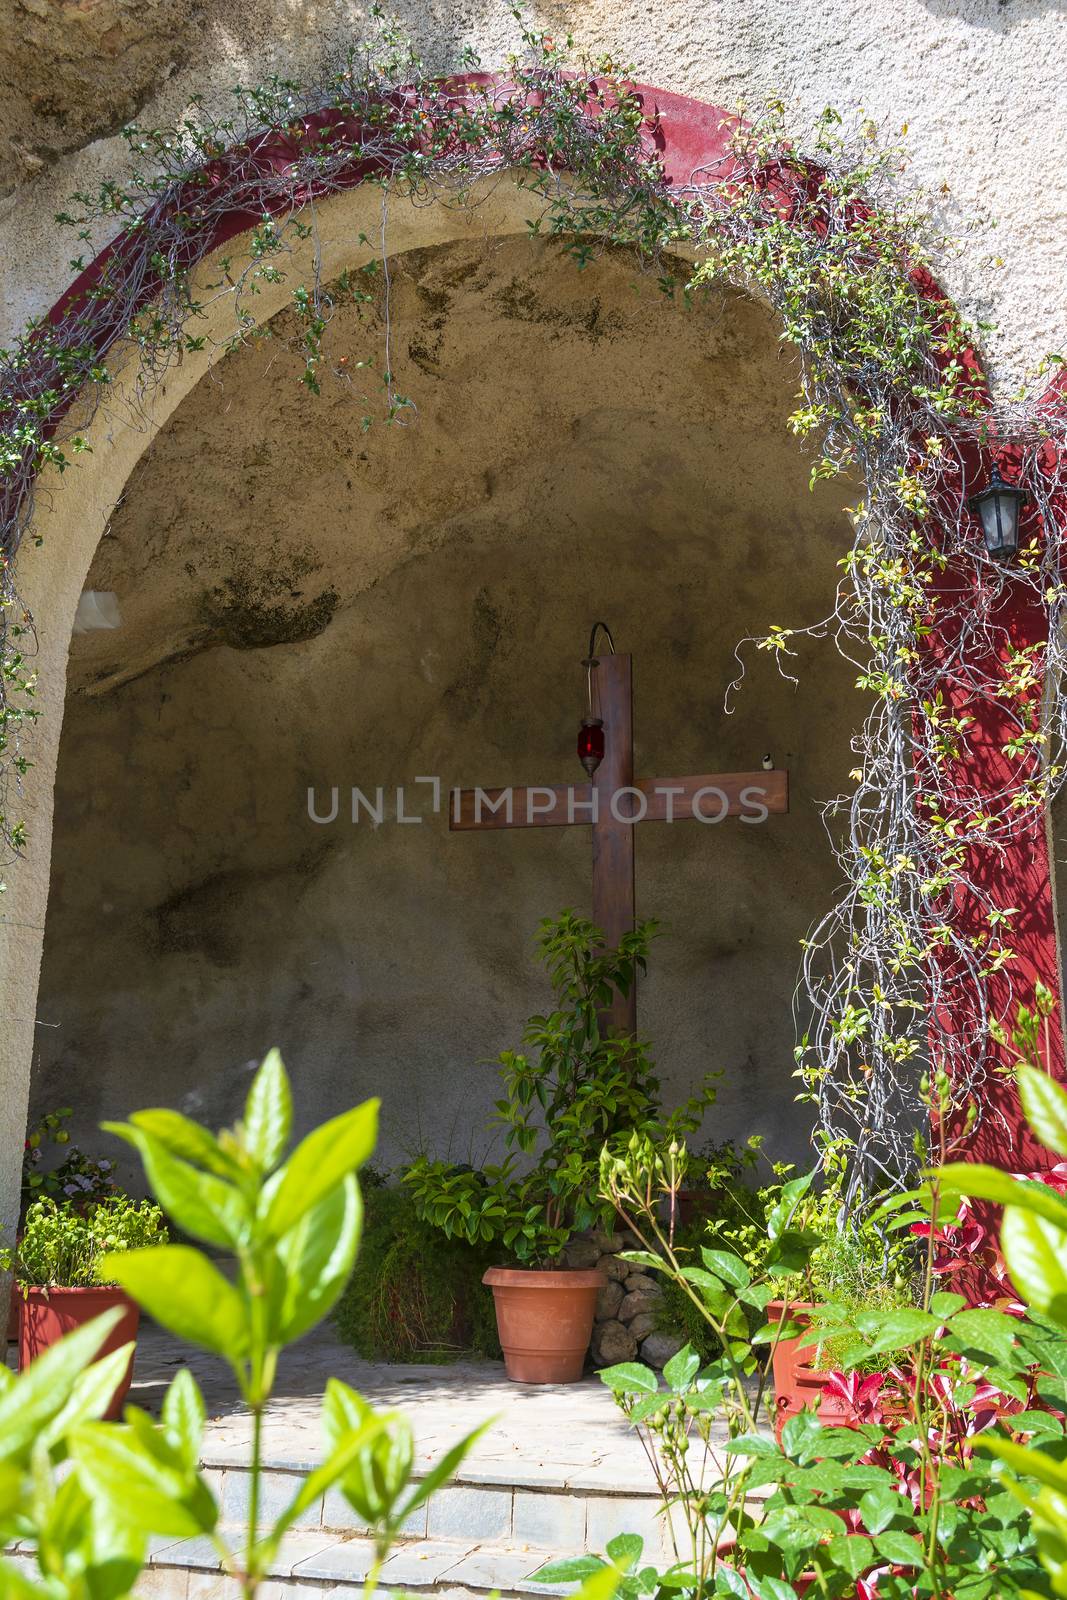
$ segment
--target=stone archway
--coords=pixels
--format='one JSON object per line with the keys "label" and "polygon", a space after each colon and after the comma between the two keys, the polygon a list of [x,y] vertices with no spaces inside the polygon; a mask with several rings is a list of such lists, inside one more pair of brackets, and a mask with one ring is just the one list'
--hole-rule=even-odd
{"label": "stone archway", "polygon": [[[342,384],[311,397],[299,384],[299,359],[277,341],[230,358],[182,401],[145,453],[93,559],[87,586],[117,592],[123,628],[77,636],[71,651],[41,996],[34,1108],[73,1098],[87,1126],[136,1100],[175,1104],[211,1123],[232,1119],[250,1055],[281,1043],[310,1121],[365,1093],[383,1093],[383,1160],[394,1160],[419,1137],[454,1151],[464,1121],[481,1149],[494,1078],[477,1064],[517,1041],[522,1019],[546,1004],[529,946],[537,919],[568,904],[589,904],[585,836],[447,837],[442,816],[416,827],[310,823],[305,788],[396,786],[429,771],[450,781],[568,779],[588,608],[605,609],[636,658],[638,748],[655,770],[757,766],[766,748],[793,771],[794,813],[765,827],[646,829],[638,846],[640,910],[666,922],[641,1011],[673,1103],[711,1067],[727,1071],[710,1134],[764,1133],[776,1155],[803,1160],[808,1128],[793,1106],[791,984],[811,908],[832,899],[837,875],[815,802],[844,783],[856,699],[846,664],[813,652],[813,676],[797,693],[761,655],[734,718],[720,713],[737,637],[773,615],[818,614],[849,531],[837,485],[809,494],[806,464],[785,430],[795,375],[767,311],[730,290],[681,309],[622,251],[608,251],[580,274],[559,245],[509,235],[393,254],[390,308],[397,385],[420,405],[409,428],[361,430],[361,407]],[[330,356],[355,368],[381,335],[350,307],[330,327]],[[273,323],[282,338],[296,329],[285,311]]]}
{"label": "stone archway", "polygon": [[[210,368],[219,353],[210,338],[226,321],[225,301],[209,301],[206,347],[188,353],[162,384],[139,394],[134,357],[125,354],[113,366],[115,380],[107,416],[86,417],[83,430],[93,454],[78,469],[76,493],[47,473],[40,482],[35,532],[45,540],[41,550],[27,548],[20,572],[24,595],[36,616],[39,634],[40,704],[45,716],[28,743],[27,753],[34,764],[28,783],[25,813],[33,841],[31,854],[12,876],[2,965],[12,1021],[1,1046],[0,1077],[17,1120],[25,1101],[26,1074],[33,1047],[36,990],[47,887],[52,788],[61,716],[61,696],[70,626],[92,554],[123,484],[166,418]],[[528,196],[497,180],[474,198],[483,203],[471,215],[431,207],[410,215],[404,206],[393,208],[389,249],[394,252],[464,237],[498,236],[520,231],[527,220]],[[722,150],[721,113],[678,97],[642,90],[649,127],[661,151],[669,180],[683,183],[699,163]],[[358,241],[382,220],[378,197],[358,187],[319,203],[316,239],[297,247],[291,266],[295,275],[307,270],[313,245],[327,276],[367,259],[372,252]],[[1023,974],[1049,975],[1050,899],[1047,860],[1028,837],[1011,865],[1035,911],[1023,951]],[[217,231],[231,257],[247,249],[247,211],[236,211]],[[266,287],[254,311],[258,322],[278,312],[285,289]],[[193,272],[193,294],[210,281],[219,256],[218,249]],[[13,1150],[5,1193],[13,1192],[16,1160]],[[363,170],[353,170],[352,182],[358,185]]]}

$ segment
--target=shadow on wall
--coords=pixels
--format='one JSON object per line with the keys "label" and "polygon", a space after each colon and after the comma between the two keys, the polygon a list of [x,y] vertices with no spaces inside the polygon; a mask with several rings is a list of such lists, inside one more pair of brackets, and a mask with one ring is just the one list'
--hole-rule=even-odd
{"label": "shadow on wall", "polygon": [[1067,0],[921,0],[922,5],[931,15],[941,19],[955,20],[1006,37],[1016,28],[1048,15],[1067,15]]}

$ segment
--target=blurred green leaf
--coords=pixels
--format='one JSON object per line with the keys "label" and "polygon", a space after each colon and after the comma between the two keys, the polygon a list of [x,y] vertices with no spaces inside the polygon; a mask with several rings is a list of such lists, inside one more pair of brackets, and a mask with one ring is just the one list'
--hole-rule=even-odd
{"label": "blurred green leaf", "polygon": [[272,1340],[280,1344],[292,1342],[318,1323],[331,1310],[347,1284],[356,1257],[362,1225],[362,1204],[356,1178],[350,1174],[315,1206],[279,1241],[275,1252],[283,1275],[271,1307]]}
{"label": "blurred green leaf", "polygon": [[261,1204],[265,1206],[265,1231],[269,1237],[280,1238],[348,1176],[362,1166],[373,1151],[377,1134],[378,1100],[370,1100],[317,1128],[302,1141],[265,1189]]}
{"label": "blurred green leaf", "polygon": [[290,1137],[292,1118],[292,1100],[289,1080],[279,1050],[271,1049],[259,1068],[247,1096],[244,1121],[245,1145],[262,1172],[270,1172],[282,1158]]}
{"label": "blurred green leaf", "polygon": [[190,1471],[195,1471],[199,1463],[203,1430],[206,1418],[204,1402],[199,1388],[191,1372],[186,1368],[181,1368],[167,1389],[162,1409],[162,1421],[169,1437]]}
{"label": "blurred green leaf", "polygon": [[249,1354],[249,1313],[242,1295],[227,1281],[202,1252],[188,1246],[167,1246],[107,1256],[108,1272],[157,1321],[179,1337],[218,1354],[234,1365]]}
{"label": "blurred green leaf", "polygon": [[1021,1063],[1017,1069],[1017,1079],[1022,1105],[1032,1130],[1043,1145],[1062,1157],[1067,1156],[1067,1092],[1049,1074]]}
{"label": "blurred green leaf", "polygon": [[0,1398],[0,1459],[11,1459],[27,1452],[47,1423],[67,1404],[79,1375],[89,1364],[122,1315],[120,1308],[105,1313],[68,1335],[39,1356]]}
{"label": "blurred green leaf", "polygon": [[1052,1224],[1034,1211],[1012,1205],[1005,1208],[1001,1230],[1001,1247],[1012,1279],[1017,1289],[1030,1304],[1054,1317],[1057,1322],[1067,1328],[1067,1235],[1061,1226]]}

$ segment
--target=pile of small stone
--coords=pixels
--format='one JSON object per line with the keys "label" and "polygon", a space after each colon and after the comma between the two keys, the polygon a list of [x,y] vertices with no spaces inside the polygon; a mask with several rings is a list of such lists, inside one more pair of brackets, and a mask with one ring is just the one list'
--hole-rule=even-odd
{"label": "pile of small stone", "polygon": [[638,1240],[622,1229],[611,1234],[595,1228],[570,1240],[564,1255],[572,1268],[598,1268],[609,1280],[599,1293],[591,1345],[594,1366],[603,1367],[640,1358],[647,1365],[660,1370],[685,1342],[664,1326],[661,1284],[648,1272],[621,1258],[621,1252],[642,1248]]}

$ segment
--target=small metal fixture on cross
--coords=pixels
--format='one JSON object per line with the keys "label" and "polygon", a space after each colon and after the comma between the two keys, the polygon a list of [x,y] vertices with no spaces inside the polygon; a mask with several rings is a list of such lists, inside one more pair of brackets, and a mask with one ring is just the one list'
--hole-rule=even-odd
{"label": "small metal fixture on cross", "polygon": [[[587,675],[587,709],[579,733],[578,754],[592,781],[586,784],[453,790],[449,827],[453,831],[577,825],[592,826],[593,919],[612,948],[635,926],[635,823],[694,819],[714,823],[730,815],[755,823],[770,813],[788,812],[788,774],[763,757],[763,770],[662,779],[634,779],[632,673],[631,656],[616,653],[608,627],[600,622],[592,630],[588,657],[582,663]],[[604,1021],[613,1033],[636,1034],[636,984],[627,996],[617,992]],[[610,647],[606,656],[595,655],[597,636],[602,631]]]}

